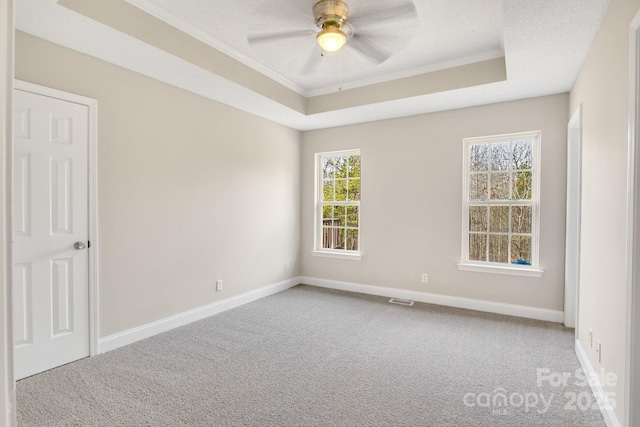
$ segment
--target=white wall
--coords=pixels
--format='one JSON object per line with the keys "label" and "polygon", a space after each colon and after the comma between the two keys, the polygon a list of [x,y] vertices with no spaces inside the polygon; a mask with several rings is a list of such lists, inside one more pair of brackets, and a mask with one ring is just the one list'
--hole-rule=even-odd
{"label": "white wall", "polygon": [[[640,8],[640,0],[614,0],[571,92],[570,107],[572,112],[582,103],[583,119],[583,162],[580,294],[579,304],[578,339],[586,350],[591,363],[596,370],[602,369],[616,374],[619,379],[615,385],[605,390],[613,394],[617,405],[615,411],[618,420],[624,420],[625,318],[626,300],[625,265],[627,231],[626,227],[627,177],[627,120],[628,114],[629,24]],[[598,356],[594,347],[589,346],[588,328],[593,329],[594,343],[600,341],[602,345],[602,363],[598,363]]]}
{"label": "white wall", "polygon": [[[16,78],[97,99],[98,103],[99,254],[100,336],[104,337],[298,275],[300,183],[300,133],[284,127],[23,33],[18,32],[16,43]],[[224,280],[224,290],[216,293],[214,287],[216,279]],[[293,267],[285,273],[285,262]]]}
{"label": "white wall", "polygon": [[[331,129],[303,133],[302,166],[302,274],[306,276],[505,303],[563,311],[566,172],[566,129],[568,118],[568,95],[557,95]],[[535,130],[542,130],[541,227],[540,263],[545,272],[541,279],[461,271],[456,267],[461,257],[463,138]],[[313,239],[314,152],[361,148],[362,159],[361,243],[363,258],[359,261],[312,257]],[[422,272],[429,274],[429,284],[421,284]]]}

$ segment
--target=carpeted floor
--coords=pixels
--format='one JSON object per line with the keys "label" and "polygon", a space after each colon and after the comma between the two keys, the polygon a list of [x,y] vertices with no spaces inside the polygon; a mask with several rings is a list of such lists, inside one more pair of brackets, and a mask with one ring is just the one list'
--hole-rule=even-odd
{"label": "carpeted floor", "polygon": [[[254,426],[536,426],[605,426],[589,388],[575,376],[579,365],[574,352],[573,331],[556,324],[415,303],[413,308],[389,304],[388,299],[303,286],[299,286],[270,297],[102,355],[79,361],[17,382],[19,426],[216,426],[221,425]],[[550,384],[550,374],[571,374],[565,385]]]}

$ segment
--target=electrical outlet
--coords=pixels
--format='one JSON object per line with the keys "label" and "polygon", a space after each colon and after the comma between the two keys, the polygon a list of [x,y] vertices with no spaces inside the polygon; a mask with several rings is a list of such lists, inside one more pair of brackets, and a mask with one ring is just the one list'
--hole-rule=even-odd
{"label": "electrical outlet", "polygon": [[428,283],[428,274],[426,273],[422,273],[421,278],[422,283]]}
{"label": "electrical outlet", "polygon": [[290,267],[289,263],[285,263],[285,272],[289,272],[290,268]]}
{"label": "electrical outlet", "polygon": [[216,283],[216,291],[221,291],[223,288],[223,281],[221,280],[217,280]]}
{"label": "electrical outlet", "polygon": [[601,342],[599,341],[597,341],[597,344],[596,351],[598,355],[598,363],[602,363],[602,349]]}
{"label": "electrical outlet", "polygon": [[588,333],[589,344],[590,348],[593,348],[593,332],[591,328],[589,328]]}

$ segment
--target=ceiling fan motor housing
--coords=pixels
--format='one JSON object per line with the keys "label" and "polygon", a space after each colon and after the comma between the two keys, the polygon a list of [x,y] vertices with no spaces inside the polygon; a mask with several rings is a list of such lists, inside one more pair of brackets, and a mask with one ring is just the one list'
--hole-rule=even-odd
{"label": "ceiling fan motor housing", "polygon": [[347,4],[341,0],[320,0],[313,7],[314,18],[317,26],[324,29],[328,26],[334,26],[338,28],[349,25],[345,23],[347,22],[349,14],[349,8]]}

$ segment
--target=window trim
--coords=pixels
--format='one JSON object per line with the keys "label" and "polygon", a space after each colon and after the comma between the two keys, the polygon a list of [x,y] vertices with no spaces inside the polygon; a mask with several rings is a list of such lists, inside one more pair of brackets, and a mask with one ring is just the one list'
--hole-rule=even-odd
{"label": "window trim", "polygon": [[[541,131],[534,131],[468,138],[463,138],[463,158],[462,179],[463,183],[462,206],[462,249],[461,262],[457,264],[460,271],[468,271],[515,275],[534,277],[541,277],[543,273],[539,263],[540,235],[540,193],[541,175],[540,171],[541,155]],[[531,237],[532,241],[531,266],[506,263],[500,263],[484,261],[469,260],[469,206],[477,203],[469,201],[469,167],[470,147],[473,145],[510,142],[521,139],[532,139],[533,164],[531,169],[533,182],[531,199],[521,203],[532,206]],[[518,203],[522,202],[511,200],[507,201],[503,200],[497,201],[486,200],[487,205],[500,205]]]}
{"label": "window trim", "polygon": [[[362,161],[361,149],[344,150],[315,153],[314,188],[314,220],[313,224],[314,230],[314,234],[312,256],[361,261],[362,256],[361,239],[361,200],[356,202],[348,202],[355,203],[358,207],[358,251],[342,249],[334,249],[322,248],[322,204],[320,198],[323,193],[323,181],[320,177],[322,169],[321,163],[323,158],[330,157],[347,156],[358,155]],[[362,175],[360,178],[360,184],[362,187]]]}

